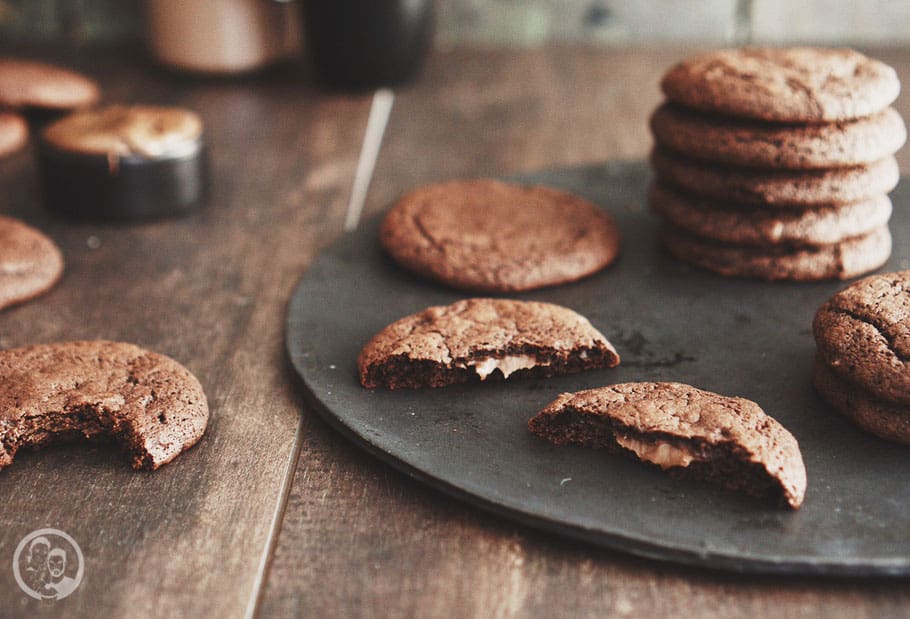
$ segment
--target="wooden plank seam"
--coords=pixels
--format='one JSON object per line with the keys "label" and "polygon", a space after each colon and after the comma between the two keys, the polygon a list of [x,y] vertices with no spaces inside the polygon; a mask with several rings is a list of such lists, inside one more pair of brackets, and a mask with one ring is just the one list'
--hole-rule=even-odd
{"label": "wooden plank seam", "polygon": [[[358,163],[352,185],[351,195],[345,218],[344,231],[354,230],[359,223],[394,100],[394,93],[388,89],[380,89],[374,93]],[[298,419],[294,443],[287,465],[266,543],[261,556],[253,589],[244,615],[245,619],[252,619],[257,616],[271,559],[274,552],[290,493],[303,440],[302,433],[302,419]]]}

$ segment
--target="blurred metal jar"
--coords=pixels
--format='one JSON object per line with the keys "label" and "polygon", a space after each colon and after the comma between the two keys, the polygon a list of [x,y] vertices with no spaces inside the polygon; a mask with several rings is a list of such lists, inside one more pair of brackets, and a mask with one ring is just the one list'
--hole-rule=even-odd
{"label": "blurred metal jar", "polygon": [[146,13],[150,45],[155,56],[164,64],[183,70],[205,73],[228,74],[254,71],[281,59],[299,54],[299,28],[297,12],[288,3],[273,0],[146,0]]}

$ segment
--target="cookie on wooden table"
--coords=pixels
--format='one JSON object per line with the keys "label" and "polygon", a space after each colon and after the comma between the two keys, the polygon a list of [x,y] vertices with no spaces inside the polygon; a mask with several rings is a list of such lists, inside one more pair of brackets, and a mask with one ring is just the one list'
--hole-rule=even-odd
{"label": "cookie on wooden table", "polygon": [[695,236],[669,225],[661,227],[660,239],[664,247],[677,258],[704,269],[723,275],[770,280],[814,281],[832,279],[847,279],[868,273],[882,266],[890,255],[892,244],[891,235],[886,225],[865,235],[851,238],[834,244],[815,247],[782,246],[774,247],[754,247],[716,242]]}
{"label": "cookie on wooden table", "polygon": [[889,192],[897,186],[900,176],[897,162],[893,155],[869,164],[851,167],[816,170],[768,170],[720,165],[681,157],[655,147],[651,155],[651,162],[661,180],[695,195],[730,201],[777,207],[807,208],[820,205],[843,204],[862,200]]}
{"label": "cookie on wooden table", "polygon": [[0,157],[4,157],[17,151],[23,147],[28,141],[28,127],[26,121],[18,114],[6,112],[0,112]]}
{"label": "cookie on wooden table", "polygon": [[74,71],[46,63],[6,58],[0,60],[0,106],[14,109],[33,108],[48,110],[66,110],[83,108],[95,104],[100,98],[100,88],[94,80]]}
{"label": "cookie on wooden table", "polygon": [[54,242],[37,230],[13,218],[0,216],[0,309],[34,298],[49,290],[59,279],[63,273],[64,263],[62,254]]}
{"label": "cookie on wooden table", "polygon": [[777,499],[796,510],[803,502],[807,481],[805,468],[797,441],[782,425],[768,415],[754,402],[741,398],[723,396],[679,383],[657,382],[619,384],[572,393],[563,393],[529,421],[529,430],[557,445],[574,444],[620,452],[670,471],[712,481],[730,489],[753,495]]}
{"label": "cookie on wooden table", "polygon": [[787,209],[771,209],[760,206],[719,201],[689,196],[656,182],[649,190],[648,199],[651,209],[676,227],[701,237],[727,243],[758,246],[789,245],[818,246],[838,243],[852,237],[864,235],[888,224],[892,211],[892,204],[886,194],[843,205],[823,206],[805,210]]}
{"label": "cookie on wooden table", "polygon": [[661,80],[661,87],[668,99],[689,108],[731,116],[777,122],[802,123],[843,121],[873,115],[887,108],[898,96],[900,85],[895,71],[885,64],[850,49],[794,47],[790,48],[744,48],[713,51],[684,60],[669,70]]}
{"label": "cookie on wooden table", "polygon": [[866,390],[859,387],[837,374],[820,355],[816,360],[813,372],[813,383],[817,391],[827,403],[863,430],[885,439],[910,445],[910,409],[907,405],[883,400]]}
{"label": "cookie on wooden table", "polygon": [[134,469],[158,469],[197,442],[205,430],[209,415],[205,394],[197,379],[184,367],[168,357],[125,343],[102,341],[84,341],[50,344],[0,351],[0,468],[8,466],[21,447],[39,447],[53,441],[81,437],[109,436],[129,454]]}
{"label": "cookie on wooden table", "polygon": [[655,138],[662,146],[691,157],[724,164],[771,169],[809,169],[853,166],[874,162],[897,152],[906,141],[906,128],[900,115],[891,107],[872,116],[849,121],[820,124],[782,125],[729,119],[692,112],[666,103],[657,109],[651,118],[650,125]]}
{"label": "cookie on wooden table", "polygon": [[498,299],[467,299],[445,306],[435,306],[396,321],[376,334],[360,353],[358,363],[361,384],[368,388],[405,388],[440,387],[453,384],[514,377],[551,376],[619,365],[619,357],[612,345],[582,316],[567,308],[547,303]]}
{"label": "cookie on wooden table", "polygon": [[910,270],[871,276],[854,283],[836,294],[819,308],[815,316],[813,329],[820,356],[834,373],[885,401],[910,405]]}
{"label": "cookie on wooden table", "polygon": [[526,186],[485,179],[450,181],[422,187],[403,196],[386,215],[381,228],[381,241],[388,253],[402,266],[421,275],[461,289],[494,292],[522,291],[574,281],[598,271],[612,262],[619,251],[620,234],[612,218],[603,210],[586,200],[566,192],[542,186]]}

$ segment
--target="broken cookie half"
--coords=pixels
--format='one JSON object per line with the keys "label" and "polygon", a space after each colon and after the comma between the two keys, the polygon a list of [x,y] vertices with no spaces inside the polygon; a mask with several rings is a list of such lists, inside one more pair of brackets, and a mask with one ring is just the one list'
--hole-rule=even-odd
{"label": "broken cookie half", "polygon": [[168,357],[129,344],[103,341],[84,341],[50,344],[0,351],[0,469],[9,465],[20,448],[42,446],[49,443],[81,437],[91,438],[103,436],[112,438],[129,454],[134,468],[155,469],[170,461],[198,441],[206,429],[209,413],[205,394],[197,379],[184,367]]}
{"label": "broken cookie half", "polygon": [[803,502],[807,481],[805,468],[797,441],[782,425],[768,415],[754,402],[739,397],[727,397],[678,383],[642,382],[619,384],[561,395],[528,422],[532,432],[556,444],[577,444],[624,453],[664,469],[717,483],[727,488],[756,496],[774,498],[796,510]]}
{"label": "broken cookie half", "polygon": [[621,360],[612,345],[586,318],[567,308],[547,303],[499,299],[471,298],[445,306],[435,306],[399,320],[379,332],[361,351],[358,361],[361,384],[368,388],[405,388],[440,387],[452,384],[517,377],[544,377],[617,366]]}

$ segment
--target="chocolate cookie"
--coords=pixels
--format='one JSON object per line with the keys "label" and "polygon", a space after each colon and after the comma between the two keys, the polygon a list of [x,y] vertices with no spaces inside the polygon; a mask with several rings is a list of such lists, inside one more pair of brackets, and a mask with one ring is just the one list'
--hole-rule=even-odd
{"label": "chocolate cookie", "polygon": [[814,334],[820,355],[835,373],[884,400],[910,406],[910,269],[904,271],[875,275],[856,282],[836,294],[817,311],[813,325]]}
{"label": "chocolate cookie", "polygon": [[725,119],[691,112],[670,104],[664,104],[656,110],[651,119],[651,128],[657,141],[663,146],[692,157],[726,164],[775,169],[808,169],[852,166],[873,162],[895,153],[906,142],[906,128],[900,116],[892,107],[872,116],[855,120],[822,124],[782,125]]}
{"label": "chocolate cookie", "polygon": [[660,238],[664,246],[677,258],[695,265],[725,275],[770,280],[810,281],[832,279],[847,279],[867,273],[883,265],[891,254],[891,236],[887,226],[881,227],[866,235],[851,238],[835,244],[816,247],[752,247],[720,243],[700,238],[668,225],[662,228]]}
{"label": "chocolate cookie", "polygon": [[53,441],[84,437],[109,436],[128,452],[134,468],[157,469],[197,442],[205,430],[209,414],[204,391],[194,376],[174,360],[130,344],[101,341],[85,341],[44,345],[0,351],[0,468],[8,466],[19,449],[24,446],[39,447]]}
{"label": "chocolate cookie", "polygon": [[665,469],[713,481],[731,489],[758,496],[777,498],[796,510],[803,503],[807,481],[805,468],[797,441],[788,431],[753,402],[742,398],[722,396],[683,384],[643,382],[618,384],[574,393],[563,393],[529,421],[529,430],[558,445],[573,443],[595,448],[605,448],[627,454]]}
{"label": "chocolate cookie", "polygon": [[530,187],[483,179],[452,181],[426,186],[404,196],[386,215],[381,228],[381,241],[386,250],[400,265],[419,274],[461,289],[502,292],[527,290],[578,280],[607,266],[618,255],[620,235],[614,221],[606,212],[584,199],[562,191],[540,186]]}
{"label": "chocolate cookie", "polygon": [[822,358],[817,357],[813,373],[813,382],[816,389],[826,402],[862,429],[885,439],[910,445],[910,410],[907,406],[882,400],[837,375]]}
{"label": "chocolate cookie", "polygon": [[700,237],[733,244],[761,246],[770,246],[783,244],[817,246],[834,244],[855,236],[867,234],[886,225],[890,219],[892,208],[890,198],[882,195],[851,204],[819,207],[807,210],[771,209],[753,205],[726,203],[688,196],[657,183],[651,186],[648,197],[650,207],[673,225]]}
{"label": "chocolate cookie", "polygon": [[40,232],[13,218],[0,216],[0,309],[31,299],[49,290],[59,279],[62,274],[64,264],[62,255],[55,243]]}
{"label": "chocolate cookie", "polygon": [[497,299],[467,299],[445,306],[432,307],[392,323],[373,337],[360,353],[358,363],[361,383],[368,388],[386,387],[390,389],[403,388],[438,387],[459,383],[530,376],[539,377],[573,373],[596,368],[607,368],[617,366],[620,358],[610,343],[584,317],[569,309],[546,303]]}
{"label": "chocolate cookie", "polygon": [[26,122],[22,117],[17,114],[5,112],[0,112],[0,157],[4,157],[20,149],[27,143],[28,137],[28,127]]}
{"label": "chocolate cookie", "polygon": [[39,62],[9,59],[0,59],[0,106],[17,109],[28,108],[38,108],[50,110],[63,110],[83,108],[96,103],[100,97],[100,90],[96,82],[76,72],[52,65]]}
{"label": "chocolate cookie", "polygon": [[663,149],[653,149],[651,161],[660,179],[689,193],[721,200],[764,205],[768,207],[781,207],[806,208],[814,206],[851,203],[890,192],[898,183],[900,175],[896,159],[890,156],[873,163],[854,167],[823,170],[783,171],[768,171],[706,163],[673,155]]}
{"label": "chocolate cookie", "polygon": [[890,105],[898,96],[900,85],[895,71],[890,67],[850,49],[796,48],[749,48],[718,50],[684,60],[669,70],[661,80],[661,88],[670,100],[691,108],[737,117],[779,122],[828,122],[854,119],[878,113]]}

